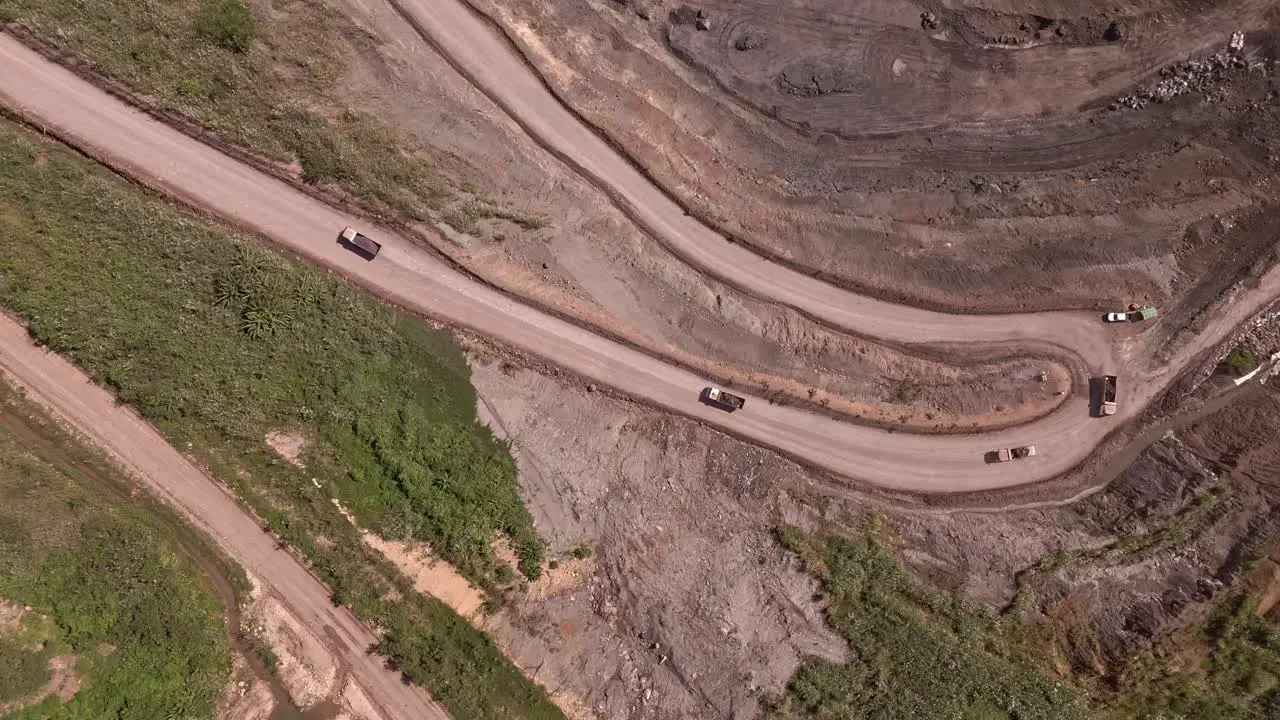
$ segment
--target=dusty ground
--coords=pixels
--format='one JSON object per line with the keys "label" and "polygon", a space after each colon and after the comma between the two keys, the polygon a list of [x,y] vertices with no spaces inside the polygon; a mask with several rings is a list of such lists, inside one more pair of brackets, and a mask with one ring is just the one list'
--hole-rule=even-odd
{"label": "dusty ground", "polygon": [[[480,409],[492,426],[513,440],[527,502],[561,564],[489,622],[492,631],[513,660],[557,695],[572,697],[601,718],[750,717],[761,690],[780,691],[804,652],[840,659],[846,651],[825,625],[811,579],[800,573],[772,539],[771,528],[791,505],[782,488],[805,483],[798,467],[691,423],[583,390],[568,388],[547,377],[496,363],[474,367],[474,381],[485,400]],[[572,560],[571,551],[585,545],[592,553],[587,560]]]}
{"label": "dusty ground", "polygon": [[[539,583],[511,596],[498,616],[472,616],[488,626],[510,657],[551,691],[565,708],[584,708],[597,718],[754,717],[758,693],[780,690],[802,652],[840,658],[846,648],[824,628],[811,581],[796,571],[769,534],[776,523],[810,520],[819,514],[853,529],[868,512],[876,513],[907,564],[922,581],[961,593],[1000,613],[1025,592],[1025,616],[1063,670],[1085,679],[1114,677],[1130,656],[1162,633],[1201,618],[1242,569],[1241,559],[1280,530],[1273,455],[1280,457],[1280,391],[1269,387],[1248,390],[1226,407],[1153,444],[1104,491],[1067,506],[998,512],[913,510],[854,495],[772,455],[688,423],[493,360],[472,363],[483,419],[513,442],[526,499],[560,563]],[[1049,571],[1029,570],[1051,558],[1065,558]],[[573,549],[586,546],[593,552],[586,560],[571,559]]]}
{"label": "dusty ground", "polygon": [[[508,220],[480,217],[460,191],[458,207],[444,214],[442,229],[451,242],[442,248],[483,276],[511,289],[626,335],[690,365],[800,400],[826,401],[828,408],[875,422],[925,429],[944,429],[956,424],[1003,427],[1038,417],[1057,405],[1069,381],[1063,367],[1041,360],[1002,361],[1001,356],[944,358],[918,356],[829,330],[788,309],[764,303],[708,279],[681,262],[640,231],[601,193],[536,145],[490,101],[465,82],[382,0],[340,0],[337,4],[361,31],[346,32],[349,67],[341,81],[345,95],[394,122],[397,128],[430,149],[438,164],[463,187],[479,187],[517,217],[547,219],[547,225],[527,227]],[[1051,381],[1036,381],[1042,371]]]}
{"label": "dusty ground", "polygon": [[254,589],[247,604],[237,615],[239,636],[250,642],[269,649],[275,660],[275,669],[265,666],[261,659],[245,653],[238,655],[234,665],[233,680],[220,709],[220,716],[228,720],[255,717],[285,720],[381,720],[382,716],[368,701],[359,687],[350,681],[347,670],[328,648],[326,640],[292,614],[276,597],[262,591],[260,582],[254,581]]}
{"label": "dusty ground", "polygon": [[[83,681],[74,668],[80,657],[73,654],[53,656],[48,659],[49,679],[42,688],[25,697],[9,703],[0,703],[0,712],[7,714],[38,703],[45,698],[54,695],[64,702],[71,700],[77,693]],[[30,622],[31,607],[14,604],[0,598],[0,634],[19,632],[26,616]],[[35,615],[44,622],[48,622],[47,616]]]}
{"label": "dusty ground", "polygon": [[[1169,632],[1205,617],[1213,602],[1236,583],[1254,556],[1280,535],[1280,499],[1275,480],[1280,451],[1280,390],[1266,386],[1246,392],[1226,408],[1156,442],[1104,492],[1068,507],[1011,513],[906,514],[894,520],[907,559],[920,574],[941,585],[957,588],[997,610],[1008,608],[1021,587],[1028,601],[1025,618],[1074,674],[1090,678],[1112,678],[1133,654]],[[1049,557],[1053,566],[1037,572],[1028,569]],[[1249,581],[1256,587],[1271,582],[1257,573]]]}
{"label": "dusty ground", "polygon": [[[1187,231],[1195,222],[1265,203],[1272,130],[1256,131],[1266,115],[1252,103],[1268,104],[1273,36],[1265,2],[983,3],[954,4],[810,0],[782,9],[764,0],[715,0],[686,4],[672,0],[557,0],[553,2],[470,0],[499,22],[562,98],[613,139],[696,214],[767,253],[878,295],[951,308],[984,310],[1106,305],[1134,300],[1166,304],[1188,291],[1190,268],[1229,257],[1225,249]],[[1109,103],[1162,68],[1195,54],[1223,49],[1236,29],[1247,31],[1242,59],[1211,84],[1212,105],[1198,92],[1137,111],[1107,109]],[[921,12],[934,12],[938,27],[922,28]],[[698,10],[703,11],[710,30],[697,29]]]}
{"label": "dusty ground", "polygon": [[216,717],[225,720],[268,720],[276,707],[271,688],[253,669],[243,655],[237,653],[233,658],[231,680],[217,708]]}

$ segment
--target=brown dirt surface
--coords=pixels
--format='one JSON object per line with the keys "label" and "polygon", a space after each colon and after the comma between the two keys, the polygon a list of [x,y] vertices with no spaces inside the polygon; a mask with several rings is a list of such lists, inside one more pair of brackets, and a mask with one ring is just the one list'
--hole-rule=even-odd
{"label": "brown dirt surface", "polygon": [[1234,402],[1153,444],[1105,490],[1071,506],[1001,513],[895,513],[889,517],[906,559],[919,575],[935,585],[957,589],[998,611],[1009,609],[1021,591],[1023,617],[1065,668],[1085,679],[1115,679],[1134,655],[1171,632],[1203,620],[1216,602],[1251,566],[1250,557],[1261,561],[1243,581],[1261,603],[1275,594],[1274,572],[1270,575],[1266,551],[1280,535],[1280,500],[1272,467],[1280,454],[1280,391],[1266,386],[1235,395]]}
{"label": "brown dirt surface", "polygon": [[[169,502],[254,577],[263,594],[298,628],[313,628],[324,636],[317,641],[327,660],[370,691],[384,720],[395,718],[443,718],[448,716],[421,689],[407,685],[367,650],[378,637],[344,609],[335,607],[325,586],[263,530],[257,521],[237,505],[233,497],[166,442],[162,435],[118,402],[67,361],[33,345],[24,328],[8,317],[0,314],[0,369],[34,402],[44,406],[92,444],[104,450],[121,469]],[[317,660],[306,660],[314,666],[323,667]],[[318,707],[327,711],[327,703],[320,701]]]}
{"label": "brown dirt surface", "polygon": [[473,621],[484,604],[484,594],[446,562],[435,556],[425,544],[414,541],[397,541],[384,539],[373,533],[366,533],[362,536],[365,542],[385,556],[405,575],[413,580],[414,586],[418,591],[438,598],[463,617]]}
{"label": "brown dirt surface", "polygon": [[21,625],[23,616],[27,613],[27,608],[21,605],[9,602],[0,597],[0,633],[15,631]]}
{"label": "brown dirt surface", "polygon": [[[1072,306],[1094,308],[1135,300],[1167,305],[1189,290],[1192,267],[1231,257],[1224,248],[1188,232],[1197,221],[1269,203],[1267,155],[1277,136],[1257,108],[1269,103],[1272,18],[1265,3],[969,3],[957,8],[892,2],[850,4],[842,0],[811,0],[782,12],[763,0],[712,0],[694,5],[662,0],[557,0],[553,2],[470,0],[500,25],[556,93],[699,216],[770,256],[879,296],[932,306],[983,311]],[[1208,88],[1213,104],[1200,92],[1137,112],[1106,110],[1109,102],[1171,63],[1224,48],[1233,30],[1247,31],[1241,68],[1229,70]],[[935,13],[939,28],[922,29],[921,9]],[[704,12],[711,29],[697,29],[697,10]]]}
{"label": "brown dirt surface", "polygon": [[[475,207],[445,214],[441,249],[474,272],[519,294],[536,299],[622,333],[694,367],[801,402],[822,402],[831,411],[909,430],[942,431],[960,425],[967,429],[1012,426],[1043,415],[1058,404],[1068,383],[1063,367],[1047,360],[991,357],[974,368],[963,358],[924,356],[832,330],[784,306],[763,302],[706,276],[678,259],[627,218],[602,192],[532,141],[500,108],[470,85],[385,2],[347,0],[341,4],[363,33],[348,33],[348,70],[339,82],[346,94],[389,119],[467,183],[486,188],[515,220],[489,216]],[[1026,380],[1045,371],[1055,379],[1039,386]],[[547,223],[522,223],[519,218],[547,218]]]}
{"label": "brown dirt surface", "polygon": [[[844,644],[825,627],[821,608],[813,601],[816,586],[772,540],[772,526],[790,505],[782,488],[804,483],[802,470],[770,453],[739,443],[691,422],[567,386],[541,375],[493,362],[473,365],[482,418],[513,443],[525,497],[559,565],[510,601],[488,624],[505,651],[553,693],[575,697],[598,718],[749,717],[759,691],[780,691],[804,652],[836,659],[845,656]],[[575,560],[571,552],[586,543],[592,556]]]}
{"label": "brown dirt surface", "polygon": [[241,654],[233,654],[231,679],[222,698],[220,698],[215,717],[221,720],[268,720],[276,709],[276,701],[268,684],[260,680],[258,675]]}
{"label": "brown dirt surface", "polygon": [[298,434],[284,431],[274,431],[266,434],[265,441],[272,450],[291,463],[299,467],[304,467],[300,459],[306,447],[306,439]]}
{"label": "brown dirt surface", "polygon": [[277,675],[293,700],[300,708],[307,709],[318,705],[339,694],[340,668],[333,655],[326,649],[323,639],[306,627],[275,599],[269,596],[257,595],[245,614],[243,623],[251,635],[261,639],[274,653],[278,660]]}
{"label": "brown dirt surface", "polygon": [[1280,620],[1280,614],[1272,611],[1280,605],[1280,546],[1273,546],[1267,554],[1258,560],[1254,569],[1247,573],[1243,585],[1256,600],[1255,612],[1261,616]]}

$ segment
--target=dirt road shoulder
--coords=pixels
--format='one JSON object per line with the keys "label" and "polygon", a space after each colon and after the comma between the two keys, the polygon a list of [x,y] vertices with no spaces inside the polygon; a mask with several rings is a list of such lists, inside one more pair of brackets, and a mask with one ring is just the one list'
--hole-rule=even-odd
{"label": "dirt road shoulder", "polygon": [[380,716],[390,719],[444,719],[449,717],[422,689],[404,684],[398,674],[386,669],[380,658],[366,652],[378,638],[343,608],[332,605],[329,590],[265,532],[258,523],[217,484],[167,442],[164,437],[64,359],[33,344],[22,325],[0,313],[0,370],[31,399],[79,432],[213,538],[223,550],[264,583],[263,590],[274,595],[307,627],[320,629],[335,657],[375,704]]}

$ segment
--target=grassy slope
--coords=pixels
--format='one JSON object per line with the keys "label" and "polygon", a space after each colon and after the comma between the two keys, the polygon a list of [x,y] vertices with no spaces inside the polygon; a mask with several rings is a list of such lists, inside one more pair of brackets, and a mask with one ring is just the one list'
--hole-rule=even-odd
{"label": "grassy slope", "polygon": [[228,141],[286,163],[298,162],[306,182],[334,184],[369,206],[411,221],[441,218],[463,231],[475,231],[478,220],[503,219],[525,229],[540,229],[548,220],[512,211],[476,194],[465,179],[444,177],[437,171],[430,152],[341,94],[339,81],[347,66],[346,47],[377,44],[377,39],[321,3],[304,0],[271,1],[269,13],[249,8],[240,0],[88,0],[0,0],[0,17],[21,21],[39,36],[90,61],[100,72],[146,94],[157,104],[190,117]]}
{"label": "grassy slope", "polygon": [[951,718],[962,720],[1036,720],[1088,718],[1087,707],[1080,693],[1061,682],[1051,681],[1025,665],[1011,660],[1013,653],[1005,646],[1003,630],[994,619],[946,594],[930,592],[913,584],[894,559],[870,537],[854,540],[836,536],[810,537],[790,526],[779,533],[784,546],[798,554],[807,569],[819,578],[829,599],[828,618],[834,629],[847,639],[858,658],[844,665],[813,658],[805,660],[772,711],[776,718],[830,718],[892,720]]}
{"label": "grassy slope", "polygon": [[1046,658],[1021,641],[1026,635],[1015,616],[995,618],[948,595],[929,591],[914,584],[874,537],[809,536],[790,526],[779,533],[782,541],[824,585],[831,625],[849,642],[856,659],[842,665],[812,658],[802,663],[783,696],[771,700],[771,717],[787,719],[894,720],[902,718],[956,718],[966,720],[1066,720],[1092,718],[1111,720],[1267,720],[1280,716],[1280,630],[1255,614],[1249,601],[1238,594],[1231,596],[1208,623],[1187,633],[1194,643],[1207,647],[1208,661],[1174,670],[1169,665],[1178,659],[1159,646],[1132,662],[1106,697],[1093,697],[1063,681],[1048,678]]}
{"label": "grassy slope", "polygon": [[[558,717],[556,708],[504,658],[490,640],[439,602],[414,592],[407,580],[361,543],[355,529],[328,499],[338,497],[366,527],[426,540],[475,582],[493,589],[514,574],[496,561],[488,543],[496,533],[509,537],[528,576],[538,573],[543,548],[519,495],[507,449],[477,422],[467,366],[448,334],[375,302],[345,284],[229,234],[133,187],[55,144],[44,142],[6,123],[0,131],[0,302],[26,319],[38,339],[69,357],[153,421],[179,446],[186,445],[266,518],[274,530],[306,555],[340,600],[388,631],[385,649],[410,677],[431,691],[458,718]],[[271,430],[294,430],[309,440],[303,470],[277,458],[263,441]]]}
{"label": "grassy slope", "polygon": [[19,400],[0,383],[0,514],[0,597],[15,604],[32,606],[20,631],[0,636],[0,704],[29,696],[49,679],[48,659],[74,652],[82,685],[75,697],[64,705],[55,696],[15,714],[15,718],[114,718],[126,708],[131,717],[209,717],[229,675],[230,659],[226,633],[219,620],[222,609],[215,594],[203,584],[200,566],[186,553],[187,542],[172,529],[181,523],[167,510],[141,498],[130,498],[115,473]]}
{"label": "grassy slope", "polygon": [[[1149,720],[1273,720],[1280,717],[1280,628],[1257,615],[1253,601],[1241,592],[1233,592],[1204,624],[1173,635],[1132,662],[1120,679],[1118,696],[1110,702],[1113,718]],[[1202,654],[1208,657],[1202,662],[1180,663],[1188,648],[1193,648],[1192,657]]]}
{"label": "grassy slope", "polygon": [[336,100],[335,82],[345,68],[340,31],[347,25],[321,5],[307,2],[279,3],[281,11],[270,24],[252,21],[247,32],[248,52],[238,52],[236,43],[209,31],[208,14],[220,6],[244,8],[240,2],[220,0],[94,0],[74,3],[57,0],[0,0],[3,15],[26,23],[39,35],[88,59],[104,73],[152,97],[157,104],[181,112],[234,143],[286,162],[298,159],[309,182],[332,182],[377,206],[389,206],[409,217],[423,218],[444,191],[427,158],[395,138],[387,126],[369,114],[347,111]]}

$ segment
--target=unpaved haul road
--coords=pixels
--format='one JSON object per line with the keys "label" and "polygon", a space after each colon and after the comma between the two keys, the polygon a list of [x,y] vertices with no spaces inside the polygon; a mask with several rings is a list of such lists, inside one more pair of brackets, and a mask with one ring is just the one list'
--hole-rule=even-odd
{"label": "unpaved haul road", "polygon": [[[281,245],[337,271],[402,306],[475,331],[595,381],[840,475],[896,490],[924,492],[962,492],[1012,487],[1056,476],[1076,466],[1111,429],[1136,415],[1168,378],[1199,350],[1217,343],[1280,291],[1280,269],[1265,276],[1260,286],[1230,304],[1194,342],[1184,344],[1170,364],[1153,376],[1122,378],[1119,414],[1108,419],[1090,419],[1085,397],[1072,397],[1059,412],[1019,428],[979,435],[932,436],[888,433],[748,397],[746,409],[731,416],[696,402],[704,379],[519,303],[457,273],[412,242],[385,229],[364,227],[385,245],[380,257],[368,263],[337,244],[342,227],[359,223],[352,217],[189,137],[132,108],[29,49],[9,35],[0,32],[0,102],[36,124],[55,128],[77,147],[121,171],[242,226],[252,228]],[[915,340],[964,339],[954,326],[985,328],[978,337],[993,340],[1036,336],[1035,327],[1050,332],[1058,317],[1053,314],[974,319],[930,314],[880,303],[875,312],[900,333],[914,327],[899,318],[916,316],[939,326],[911,332]],[[994,447],[1038,444],[1038,457],[997,465],[984,464],[983,454]],[[864,330],[876,335],[875,324]]]}
{"label": "unpaved haul road", "polygon": [[770,261],[737,244],[693,218],[580,119],[565,108],[505,38],[461,0],[387,0],[463,76],[511,117],[534,141],[612,197],[628,216],[682,259],[700,271],[752,295],[793,308],[811,318],[846,331],[900,343],[984,343],[1033,340],[1053,344],[1077,353],[1096,372],[1109,371],[1116,364],[1111,337],[1095,312],[1054,312],[1014,315],[967,316],[933,312],[858,295]]}
{"label": "unpaved haul road", "polygon": [[333,606],[330,590],[276,543],[232,498],[173,447],[154,428],[127,409],[66,360],[34,345],[21,325],[0,312],[0,371],[26,392],[28,398],[49,409],[104,450],[209,535],[328,646],[340,666],[345,667],[385,720],[447,720],[448,716],[422,689],[403,683],[399,674],[385,669],[383,657],[368,654],[367,649],[379,639],[344,608]]}

